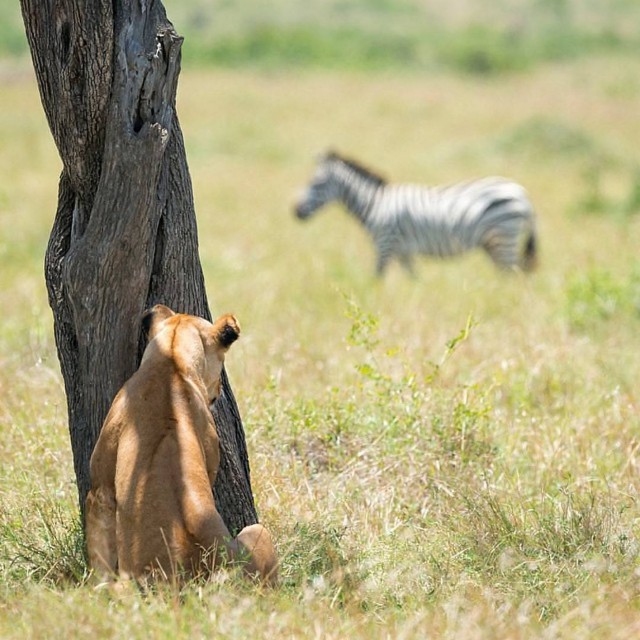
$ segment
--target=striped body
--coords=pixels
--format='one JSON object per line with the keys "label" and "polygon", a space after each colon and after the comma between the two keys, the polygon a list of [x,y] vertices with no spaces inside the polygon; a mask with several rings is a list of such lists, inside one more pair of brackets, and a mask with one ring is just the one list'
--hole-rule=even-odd
{"label": "striped body", "polygon": [[296,209],[298,217],[307,218],[327,202],[340,201],[364,226],[371,235],[377,250],[377,273],[382,274],[390,259],[395,257],[410,270],[412,255],[420,254],[444,258],[457,255],[478,247],[485,249],[497,266],[507,269],[518,268],[528,270],[534,266],[536,245],[534,211],[522,186],[503,178],[491,177],[444,187],[428,187],[410,184],[390,184],[352,161],[331,153],[321,160],[313,180]]}

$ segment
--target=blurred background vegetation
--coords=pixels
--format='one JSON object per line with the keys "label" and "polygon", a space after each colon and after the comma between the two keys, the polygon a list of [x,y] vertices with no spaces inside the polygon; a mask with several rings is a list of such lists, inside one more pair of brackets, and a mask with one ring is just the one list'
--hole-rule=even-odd
{"label": "blurred background vegetation", "polygon": [[[529,68],[539,62],[572,58],[594,52],[639,50],[640,46],[640,4],[634,0],[497,0],[490,2],[471,0],[327,0],[320,2],[296,2],[292,0],[268,0],[250,3],[239,0],[186,0],[165,3],[171,19],[186,38],[185,61],[187,65],[214,63],[219,66],[300,67],[413,70],[450,69],[476,74],[489,74]],[[17,0],[0,0],[0,56],[23,56],[27,53]]]}

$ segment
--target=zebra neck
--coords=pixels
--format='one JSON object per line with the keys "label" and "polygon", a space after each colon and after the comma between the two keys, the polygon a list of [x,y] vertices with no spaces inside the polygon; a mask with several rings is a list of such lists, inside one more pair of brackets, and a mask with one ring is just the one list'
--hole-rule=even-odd
{"label": "zebra neck", "polygon": [[377,192],[380,186],[364,179],[356,180],[353,179],[342,184],[342,191],[340,199],[350,213],[363,222],[366,222]]}

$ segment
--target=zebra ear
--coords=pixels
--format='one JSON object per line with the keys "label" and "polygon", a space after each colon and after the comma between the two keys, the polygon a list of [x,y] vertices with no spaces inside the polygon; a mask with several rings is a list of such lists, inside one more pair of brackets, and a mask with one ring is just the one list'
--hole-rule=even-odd
{"label": "zebra ear", "polygon": [[336,159],[340,156],[334,149],[330,148],[325,151],[317,155],[316,161],[319,162],[326,160]]}

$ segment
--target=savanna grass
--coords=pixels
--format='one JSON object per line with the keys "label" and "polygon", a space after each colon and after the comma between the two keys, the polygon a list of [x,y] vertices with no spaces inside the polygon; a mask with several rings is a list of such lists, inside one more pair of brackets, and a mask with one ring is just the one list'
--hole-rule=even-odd
{"label": "savanna grass", "polygon": [[[84,566],[64,400],[40,266],[54,209],[59,166],[30,72],[14,73],[4,87],[0,163],[3,173],[0,202],[0,343],[0,637],[284,637],[363,638],[632,637],[639,632],[638,529],[639,443],[636,278],[640,223],[635,216],[576,216],[574,207],[589,191],[584,179],[585,155],[613,152],[611,189],[623,185],[640,141],[636,115],[640,110],[640,62],[631,55],[588,58],[488,80],[441,75],[196,70],[182,75],[178,100],[199,214],[201,252],[213,311],[235,311],[245,331],[228,366],[247,432],[254,492],[262,521],[273,531],[282,561],[282,588],[264,593],[227,572],[181,589],[169,586],[147,593],[132,591],[116,601],[84,584]],[[480,253],[449,262],[421,261],[415,280],[393,267],[384,281],[374,280],[372,246],[356,225],[334,206],[304,226],[293,219],[289,204],[312,170],[314,154],[332,145],[401,180],[437,184],[485,174],[505,174],[525,184],[538,211],[541,242],[540,269],[531,276],[499,274]],[[554,142],[556,134],[569,142],[566,154]]]}

